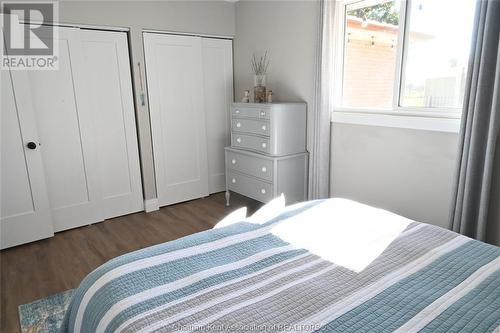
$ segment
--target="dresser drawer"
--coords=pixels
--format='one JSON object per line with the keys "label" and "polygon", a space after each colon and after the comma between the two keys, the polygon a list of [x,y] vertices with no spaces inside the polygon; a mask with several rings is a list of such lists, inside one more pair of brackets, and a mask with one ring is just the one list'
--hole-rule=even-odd
{"label": "dresser drawer", "polygon": [[273,178],[273,161],[256,157],[228,151],[226,159],[228,169],[235,170],[249,175],[267,180],[272,182]]}
{"label": "dresser drawer", "polygon": [[231,137],[232,143],[232,147],[252,150],[260,152],[269,153],[270,149],[270,139],[266,138],[255,136],[236,133],[233,132]]}
{"label": "dresser drawer", "polygon": [[244,107],[236,106],[232,108],[232,113],[233,117],[247,117],[265,119],[269,119],[270,117],[270,113],[268,108],[250,107]]}
{"label": "dresser drawer", "polygon": [[232,130],[235,131],[253,134],[264,135],[269,136],[269,123],[264,120],[242,119],[236,118],[232,120]]}
{"label": "dresser drawer", "polygon": [[228,172],[227,180],[227,184],[228,189],[262,202],[267,202],[273,198],[273,185],[263,181],[237,173],[233,172]]}

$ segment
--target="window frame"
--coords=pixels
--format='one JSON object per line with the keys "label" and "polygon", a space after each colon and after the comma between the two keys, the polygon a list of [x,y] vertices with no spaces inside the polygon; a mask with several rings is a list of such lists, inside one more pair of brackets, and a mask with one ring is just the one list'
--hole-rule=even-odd
{"label": "window frame", "polygon": [[[345,22],[347,10],[347,6],[357,4],[365,6],[371,2],[378,3],[378,0],[335,0],[333,36],[334,50],[333,55],[334,59],[333,73],[335,78],[341,78],[340,83],[333,86],[333,103],[332,122],[336,119],[346,119],[345,114],[358,114],[352,119],[358,119],[361,114],[369,114],[369,118],[373,118],[373,115],[396,116],[410,117],[418,120],[418,117],[426,118],[451,119],[455,125],[451,126],[455,129],[453,130],[448,129],[444,131],[458,132],[459,123],[455,120],[460,120],[462,111],[461,107],[453,108],[448,108],[438,107],[434,108],[424,107],[406,107],[401,105],[402,97],[404,90],[403,86],[408,48],[407,44],[409,41],[409,21],[411,13],[411,0],[401,0],[400,10],[399,14],[400,18],[396,50],[396,65],[394,73],[394,80],[392,106],[387,108],[355,107],[341,105],[342,101],[342,93],[344,78],[344,62],[346,50],[345,45]],[[334,114],[338,112],[344,114],[339,117]]]}

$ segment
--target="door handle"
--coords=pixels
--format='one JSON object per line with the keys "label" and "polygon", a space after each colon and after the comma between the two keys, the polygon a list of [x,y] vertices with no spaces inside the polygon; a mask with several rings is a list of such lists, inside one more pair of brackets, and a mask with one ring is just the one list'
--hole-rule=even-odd
{"label": "door handle", "polygon": [[28,142],[26,145],[27,148],[32,150],[36,149],[37,146],[36,143],[32,142]]}

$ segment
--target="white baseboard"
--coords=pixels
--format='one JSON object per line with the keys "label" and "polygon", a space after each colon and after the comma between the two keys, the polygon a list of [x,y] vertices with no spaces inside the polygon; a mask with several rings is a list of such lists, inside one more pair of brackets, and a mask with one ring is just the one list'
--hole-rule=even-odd
{"label": "white baseboard", "polygon": [[159,210],[159,203],[157,198],[152,199],[144,200],[144,202],[145,212],[147,213]]}

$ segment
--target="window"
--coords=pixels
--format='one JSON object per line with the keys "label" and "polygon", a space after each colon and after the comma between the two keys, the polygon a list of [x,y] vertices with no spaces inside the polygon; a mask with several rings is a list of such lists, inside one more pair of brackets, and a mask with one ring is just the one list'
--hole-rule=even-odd
{"label": "window", "polygon": [[463,98],[475,7],[475,0],[412,0],[402,1],[372,0],[352,1],[341,2],[339,35],[343,48],[337,55],[337,74],[342,77],[342,83],[336,94],[339,109],[367,109],[395,111],[430,112],[459,115]]}
{"label": "window", "polygon": [[401,105],[410,107],[445,108],[459,108],[462,104],[471,38],[474,8],[474,1],[464,0],[420,0],[411,2],[409,9],[407,26],[408,30],[403,62]]}
{"label": "window", "polygon": [[365,5],[365,1],[346,5],[344,49],[343,81],[342,90],[342,105],[350,107],[363,107],[388,108],[392,106],[393,100],[395,71],[397,60],[396,43],[398,38],[399,28],[399,2],[392,1],[371,5]]}

